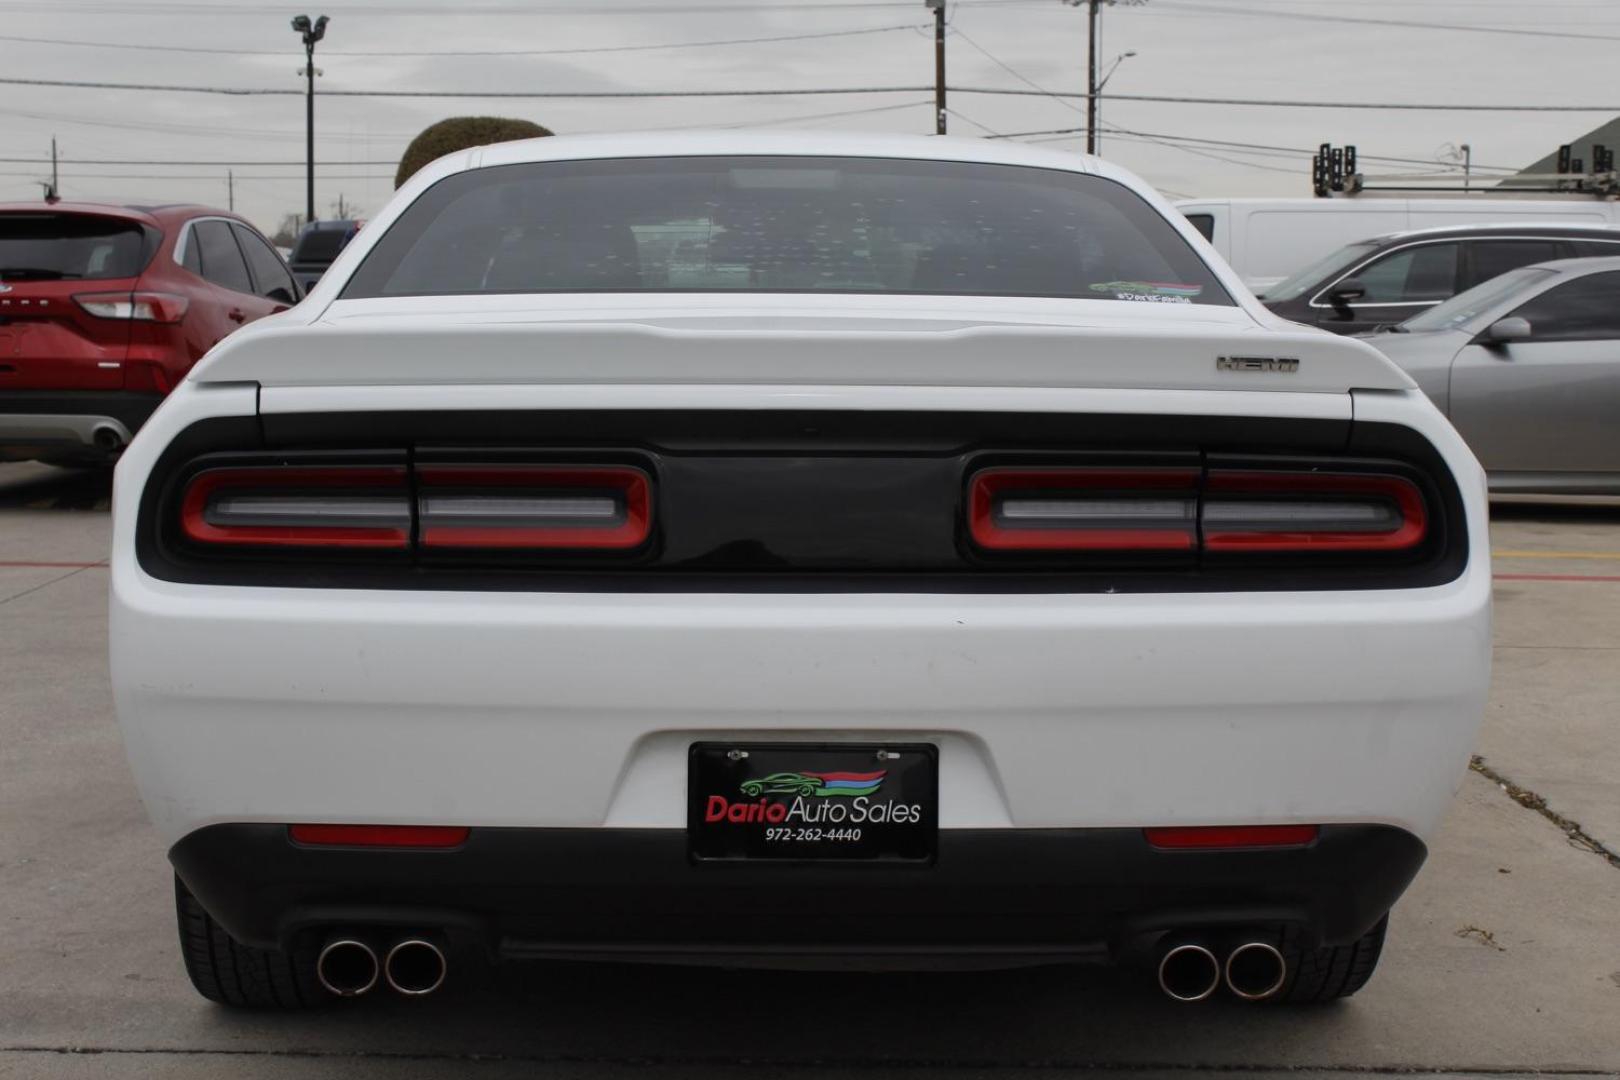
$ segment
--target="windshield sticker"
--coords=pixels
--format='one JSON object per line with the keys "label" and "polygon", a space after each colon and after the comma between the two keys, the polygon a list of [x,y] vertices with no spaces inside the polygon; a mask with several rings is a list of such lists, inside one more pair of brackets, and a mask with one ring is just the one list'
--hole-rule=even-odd
{"label": "windshield sticker", "polygon": [[1159,282],[1133,281],[1112,281],[1090,285],[1091,292],[1114,293],[1114,299],[1147,302],[1190,304],[1202,291],[1202,285]]}

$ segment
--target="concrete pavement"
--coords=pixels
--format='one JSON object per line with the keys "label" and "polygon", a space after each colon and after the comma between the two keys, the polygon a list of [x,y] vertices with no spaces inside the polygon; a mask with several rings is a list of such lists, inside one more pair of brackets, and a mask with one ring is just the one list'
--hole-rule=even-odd
{"label": "concrete pavement", "polygon": [[1493,537],[1499,550],[1524,553],[1499,559],[1497,676],[1481,750],[1488,768],[1524,787],[1517,801],[1483,774],[1470,773],[1420,879],[1394,913],[1388,950],[1370,987],[1342,1006],[1300,1010],[1245,1007],[1233,1002],[1176,1008],[1138,979],[1098,970],[845,977],[601,967],[534,966],[502,972],[493,984],[416,1002],[380,997],[301,1016],[228,1013],[196,998],[179,967],[168,867],[133,792],[111,712],[105,658],[104,481],[0,465],[0,948],[0,1077],[578,1076],[886,1076],[924,1066],[956,1075],[1036,1077],[1110,1068],[1145,1076],[1241,1071],[1248,1075],[1399,1071],[1620,1074],[1620,867],[1572,838],[1570,826],[1612,849],[1620,842],[1620,745],[1614,719],[1620,692],[1620,598],[1620,571],[1620,503],[1578,511],[1532,503],[1500,507]]}

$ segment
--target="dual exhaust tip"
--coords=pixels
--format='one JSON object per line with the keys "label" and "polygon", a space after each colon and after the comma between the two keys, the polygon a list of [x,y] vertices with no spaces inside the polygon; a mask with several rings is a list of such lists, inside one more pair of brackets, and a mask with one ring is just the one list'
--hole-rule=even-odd
{"label": "dual exhaust tip", "polygon": [[395,942],[382,953],[362,935],[337,934],[327,940],[317,957],[316,974],[322,987],[336,996],[348,998],[358,997],[371,991],[381,982],[402,996],[421,997],[434,993],[444,984],[448,969],[446,953],[442,943],[429,936],[407,936]]}
{"label": "dual exhaust tip", "polygon": [[1247,1001],[1263,1001],[1272,998],[1282,990],[1287,978],[1287,963],[1280,951],[1272,943],[1256,940],[1241,941],[1228,952],[1223,963],[1214,948],[1201,942],[1181,940],[1163,951],[1158,967],[1159,986],[1168,997],[1180,1002],[1196,1002],[1208,999],[1224,984],[1235,996]]}

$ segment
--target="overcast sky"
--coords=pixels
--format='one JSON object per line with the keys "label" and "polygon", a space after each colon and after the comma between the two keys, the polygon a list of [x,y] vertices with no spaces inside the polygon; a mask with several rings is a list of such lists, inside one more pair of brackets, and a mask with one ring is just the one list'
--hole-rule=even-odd
{"label": "overcast sky", "polygon": [[[301,90],[302,48],[288,21],[301,11],[332,16],[317,58],[321,89],[556,91],[932,86],[931,17],[920,0],[341,0],[310,9],[240,0],[0,0],[0,77]],[[1103,58],[1131,51],[1107,89],[1123,94],[1394,102],[1615,105],[1620,101],[1613,74],[1620,49],[1620,0],[1151,0],[1103,9]],[[236,161],[236,206],[267,230],[303,204],[303,99],[294,95],[250,97],[0,84],[0,158],[47,158],[54,134],[62,157],[61,188],[68,198],[227,202],[226,166],[167,163]],[[393,165],[416,130],[448,115],[524,116],[562,133],[721,125],[931,132],[930,93],[912,93],[712,99],[548,100],[317,98],[318,208],[327,217],[339,193],[364,212],[376,212],[392,192]],[[1103,122],[1133,132],[1293,148],[1351,142],[1365,154],[1438,161],[1449,145],[1470,143],[1478,165],[1520,168],[1612,117],[1612,113],[1371,112],[1114,101],[1104,103]],[[1057,0],[963,0],[950,4],[949,79],[954,86],[1078,91],[1084,87],[1085,15]],[[1171,195],[1309,195],[1308,157],[1104,134],[1102,150]],[[1044,98],[952,93],[952,135],[1022,132],[1082,125],[1082,106]],[[0,200],[37,198],[49,166],[0,161]],[[632,50],[625,47],[796,35],[797,40]],[[80,166],[75,159],[131,159],[163,164]],[[1477,28],[1400,28],[1377,20]],[[1068,150],[1083,148],[1083,139],[1047,143]]]}

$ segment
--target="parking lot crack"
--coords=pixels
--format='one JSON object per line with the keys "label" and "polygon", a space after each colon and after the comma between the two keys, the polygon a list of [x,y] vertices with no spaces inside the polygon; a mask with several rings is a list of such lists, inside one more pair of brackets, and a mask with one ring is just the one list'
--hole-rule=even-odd
{"label": "parking lot crack", "polygon": [[10,596],[0,597],[0,606],[30,595],[83,572],[98,564],[83,565],[39,584]]}
{"label": "parking lot crack", "polygon": [[1550,807],[1543,796],[1514,782],[1489,765],[1481,755],[1473,755],[1470,762],[1470,768],[1494,783],[1518,804],[1543,816],[1561,829],[1572,846],[1597,854],[1615,868],[1620,870],[1620,854],[1605,845],[1586,831],[1583,826]]}

